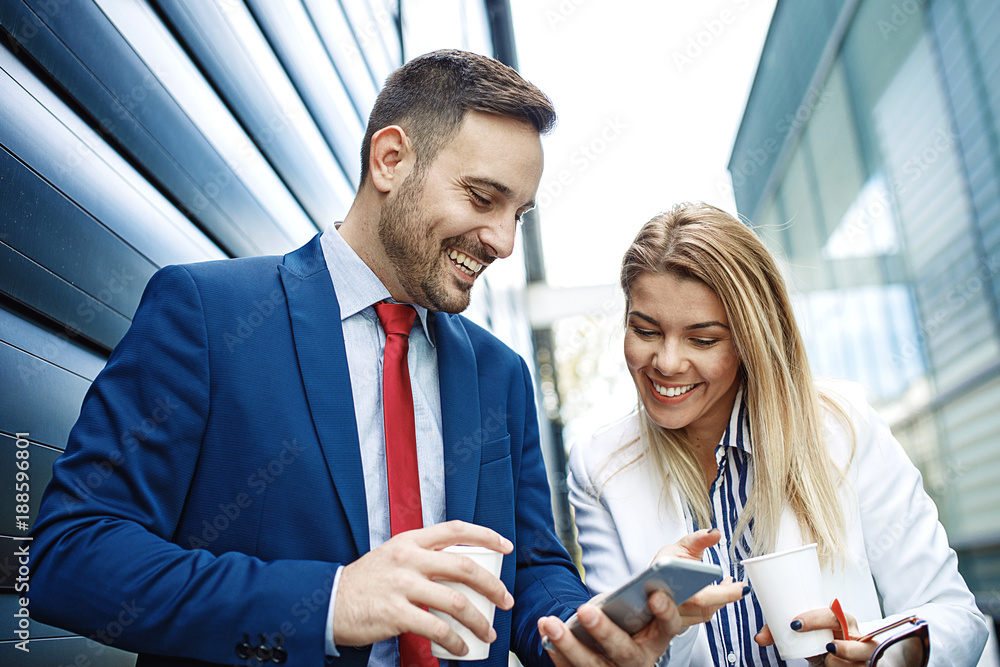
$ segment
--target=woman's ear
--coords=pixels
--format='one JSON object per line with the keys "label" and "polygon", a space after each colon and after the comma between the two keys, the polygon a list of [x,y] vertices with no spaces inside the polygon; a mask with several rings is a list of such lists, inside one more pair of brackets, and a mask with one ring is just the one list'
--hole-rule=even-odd
{"label": "woman's ear", "polygon": [[388,193],[404,179],[412,166],[415,156],[412,145],[404,130],[397,125],[391,125],[383,128],[374,133],[372,137],[369,159],[369,170],[372,182],[377,191],[384,193]]}

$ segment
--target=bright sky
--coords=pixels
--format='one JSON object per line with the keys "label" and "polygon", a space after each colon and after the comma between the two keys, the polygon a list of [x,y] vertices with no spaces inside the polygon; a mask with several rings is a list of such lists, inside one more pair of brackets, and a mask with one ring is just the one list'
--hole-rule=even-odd
{"label": "bright sky", "polygon": [[[511,0],[520,71],[553,99],[560,119],[555,131],[543,140],[547,160],[538,198],[548,283],[555,287],[616,284],[621,257],[643,222],[677,202],[702,200],[736,213],[726,166],[776,0]],[[595,311],[591,305],[583,317],[564,320],[555,328],[566,442],[571,443],[635,409],[635,390],[622,358],[621,304],[608,302]]]}
{"label": "bright sky", "polygon": [[560,120],[555,132],[544,139],[546,165],[538,196],[548,281],[553,287],[616,283],[619,260],[641,224],[677,201],[703,200],[735,213],[726,165],[776,0],[511,0],[520,72],[553,98]]}

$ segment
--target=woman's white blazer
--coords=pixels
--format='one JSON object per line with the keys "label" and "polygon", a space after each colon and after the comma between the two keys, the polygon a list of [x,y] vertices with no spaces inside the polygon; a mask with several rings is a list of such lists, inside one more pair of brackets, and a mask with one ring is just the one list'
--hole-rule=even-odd
{"label": "woman's white blazer", "polygon": [[[877,628],[882,618],[914,614],[928,621],[932,647],[931,666],[947,667],[977,664],[988,636],[985,621],[957,568],[957,556],[949,545],[935,505],[924,490],[921,477],[887,426],[866,400],[864,390],[857,384],[825,381],[819,385],[847,411],[857,440],[851,457],[851,436],[831,413],[823,421],[828,445],[835,463],[848,471],[840,495],[847,531],[848,558],[837,566],[824,569],[824,589],[829,600],[839,599],[845,611],[857,618],[862,630]],[[629,465],[639,456],[638,415],[634,413],[576,444],[570,452],[569,493],[575,512],[587,584],[595,594],[612,589],[647,566],[658,550],[693,530],[673,486],[671,502],[665,502],[663,487],[652,466],[643,460]],[[665,664],[698,667],[711,664],[704,624],[692,627],[674,639]],[[802,537],[792,513],[786,508],[779,530],[777,550],[802,545]]]}

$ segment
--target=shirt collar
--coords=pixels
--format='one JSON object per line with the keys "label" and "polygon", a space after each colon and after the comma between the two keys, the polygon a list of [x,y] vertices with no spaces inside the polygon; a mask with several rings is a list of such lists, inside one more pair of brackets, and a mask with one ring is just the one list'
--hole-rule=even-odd
{"label": "shirt collar", "polygon": [[733,407],[727,427],[720,442],[721,447],[735,447],[749,453],[752,449],[749,426],[746,412],[746,408],[742,399],[742,387],[736,395]]}
{"label": "shirt collar", "polygon": [[[340,235],[338,229],[340,222],[330,225],[321,236],[321,244],[325,260],[338,298],[342,321],[361,312],[380,301],[394,301],[387,289],[375,274]],[[430,333],[428,319],[428,310],[420,305],[408,304],[413,306],[417,313],[426,338],[433,345],[434,341]],[[369,313],[374,317],[374,312]]]}

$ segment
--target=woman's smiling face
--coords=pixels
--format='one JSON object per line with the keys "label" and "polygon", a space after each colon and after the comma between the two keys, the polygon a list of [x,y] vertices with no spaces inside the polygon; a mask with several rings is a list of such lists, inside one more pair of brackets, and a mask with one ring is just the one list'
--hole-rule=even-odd
{"label": "woman's smiling face", "polygon": [[737,376],[740,364],[723,305],[716,294],[703,282],[670,274],[643,273],[633,281],[624,346],[625,359],[648,415],[659,426],[672,430],[685,429],[689,435],[718,433],[719,439],[726,428],[739,385]]}

